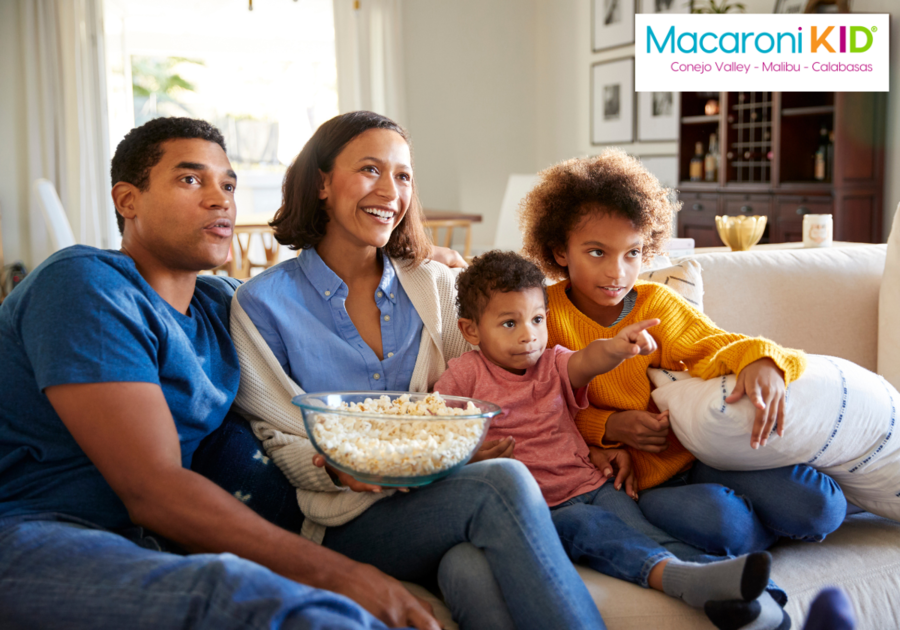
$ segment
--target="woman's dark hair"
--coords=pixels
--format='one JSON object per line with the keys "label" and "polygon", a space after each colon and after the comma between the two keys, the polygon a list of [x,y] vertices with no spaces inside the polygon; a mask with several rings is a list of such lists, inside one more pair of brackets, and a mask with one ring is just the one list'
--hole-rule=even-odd
{"label": "woman's dark hair", "polygon": [[[278,242],[295,250],[315,247],[325,237],[328,216],[319,197],[320,173],[331,173],[337,157],[348,143],[364,132],[373,129],[385,129],[396,132],[411,146],[407,132],[395,122],[376,113],[365,111],[356,111],[334,117],[320,126],[308,141],[287,171],[283,185],[283,205],[279,208],[270,224],[273,228]],[[423,215],[413,177],[413,189],[409,207],[404,217],[394,230],[384,250],[391,257],[409,260],[415,266],[431,254],[431,243],[423,227]]]}
{"label": "woman's dark hair", "polygon": [[[182,117],[156,118],[128,132],[118,145],[111,161],[111,181],[113,186],[119,182],[130,183],[144,192],[149,185],[149,173],[162,157],[163,153],[162,143],[176,139],[200,139],[216,143],[226,152],[225,140],[217,128],[206,121]],[[116,217],[120,233],[124,233],[124,218],[116,211]]]}
{"label": "woman's dark hair", "polygon": [[643,237],[642,259],[647,262],[660,253],[671,236],[673,219],[682,204],[671,200],[671,190],[662,187],[657,178],[646,169],[640,161],[616,149],[609,149],[594,157],[570,159],[542,171],[538,185],[527,194],[520,206],[519,219],[520,229],[523,235],[523,254],[538,264],[546,275],[553,279],[568,279],[568,269],[555,262],[554,251],[565,248],[570,235],[588,215],[607,213],[627,219]]}
{"label": "woman's dark hair", "polygon": [[457,290],[457,304],[458,316],[478,323],[492,296],[496,293],[519,292],[534,288],[542,288],[544,295],[545,306],[547,301],[547,295],[544,275],[534,263],[511,251],[492,250],[475,258],[470,266],[459,275],[456,282]]}

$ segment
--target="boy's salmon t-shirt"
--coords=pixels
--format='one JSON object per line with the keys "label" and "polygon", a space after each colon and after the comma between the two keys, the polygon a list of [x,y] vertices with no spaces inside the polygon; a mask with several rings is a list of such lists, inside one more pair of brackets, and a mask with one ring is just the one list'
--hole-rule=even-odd
{"label": "boy's salmon t-shirt", "polygon": [[552,507],[601,486],[604,481],[602,474],[589,460],[589,448],[575,425],[574,415],[588,404],[586,387],[573,392],[568,375],[568,362],[573,352],[560,345],[544,351],[537,364],[521,375],[514,374],[492,363],[478,351],[471,351],[449,362],[448,368],[435,384],[434,391],[447,395],[465,396],[494,403],[501,407],[503,413],[492,420],[486,440],[496,440],[511,436],[515,439],[514,457],[528,467],[538,484],[548,505]]}

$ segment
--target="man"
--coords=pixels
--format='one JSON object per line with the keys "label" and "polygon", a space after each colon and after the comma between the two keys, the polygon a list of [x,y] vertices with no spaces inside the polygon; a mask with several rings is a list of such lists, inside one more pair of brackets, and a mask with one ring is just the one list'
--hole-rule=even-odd
{"label": "man", "polygon": [[279,627],[362,628],[404,625],[437,629],[429,610],[394,579],[271,524],[213,482],[190,470],[191,458],[200,441],[220,425],[237,391],[240,370],[228,333],[228,307],[236,281],[197,274],[224,263],[232,240],[236,176],[227,158],[221,134],[206,122],[178,118],[154,120],[128,133],[112,159],[113,196],[124,241],[119,252],[77,246],[57,252],[35,270],[0,306],[0,571],[0,624],[4,628],[214,628]]}

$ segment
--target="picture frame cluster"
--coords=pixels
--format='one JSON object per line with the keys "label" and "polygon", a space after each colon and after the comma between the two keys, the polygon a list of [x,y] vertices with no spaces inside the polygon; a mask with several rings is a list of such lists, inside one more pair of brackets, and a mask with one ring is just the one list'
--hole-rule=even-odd
{"label": "picture frame cluster", "polygon": [[[634,93],[634,57],[629,57],[593,63],[591,67],[591,144],[595,146],[638,142],[677,141],[680,112],[680,100],[677,92]],[[592,0],[592,51],[597,52],[634,44],[634,16],[638,9],[638,0]],[[690,13],[692,0],[641,0],[640,9],[646,13]]]}

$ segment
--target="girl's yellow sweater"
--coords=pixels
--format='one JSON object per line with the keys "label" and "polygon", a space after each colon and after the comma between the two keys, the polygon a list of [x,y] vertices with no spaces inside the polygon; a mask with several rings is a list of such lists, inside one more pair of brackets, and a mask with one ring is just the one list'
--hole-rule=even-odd
{"label": "girl's yellow sweater", "polygon": [[[673,370],[689,370],[692,375],[706,379],[730,373],[738,374],[748,364],[765,357],[771,358],[783,370],[787,385],[797,379],[805,370],[806,360],[803,352],[784,348],[769,340],[725,332],[668,287],[658,283],[638,281],[634,287],[638,295],[633,309],[620,323],[608,328],[601,326],[576,308],[566,293],[569,283],[565,281],[549,287],[549,314],[548,318],[549,346],[558,344],[576,351],[597,339],[614,337],[624,326],[651,318],[659,318],[662,323],[648,330],[659,346],[655,353],[626,360],[614,370],[594,378],[588,386],[589,407],[577,414],[576,423],[588,444],[603,447],[617,447],[622,445],[604,440],[606,424],[613,412],[627,410],[648,410],[651,406],[651,384],[646,373],[648,366]],[[653,488],[688,467],[694,459],[670,430],[667,450],[657,454],[629,448],[638,489]]]}

